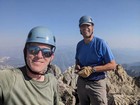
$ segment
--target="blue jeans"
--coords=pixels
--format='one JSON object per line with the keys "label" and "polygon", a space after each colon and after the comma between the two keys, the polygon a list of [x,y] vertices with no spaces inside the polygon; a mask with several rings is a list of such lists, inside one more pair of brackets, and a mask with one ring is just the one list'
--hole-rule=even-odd
{"label": "blue jeans", "polygon": [[80,105],[107,105],[107,101],[106,86],[106,79],[102,79],[97,81],[92,81],[86,80],[80,77],[78,77],[77,84],[77,88],[78,96],[80,103]]}

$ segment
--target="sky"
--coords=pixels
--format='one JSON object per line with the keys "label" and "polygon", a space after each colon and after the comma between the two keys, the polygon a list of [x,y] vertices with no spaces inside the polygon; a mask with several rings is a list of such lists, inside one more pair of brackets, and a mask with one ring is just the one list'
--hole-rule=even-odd
{"label": "sky", "polygon": [[56,38],[56,42],[57,46],[61,46],[74,45],[76,46],[77,42],[82,39],[82,36],[80,35],[78,23],[81,16],[87,15],[92,17],[95,25],[94,28],[94,35],[95,35],[107,41],[112,48],[117,48],[140,49],[140,0],[0,0],[0,49],[18,46],[24,46],[27,36],[29,32],[33,27],[38,26],[46,26],[54,34]]}

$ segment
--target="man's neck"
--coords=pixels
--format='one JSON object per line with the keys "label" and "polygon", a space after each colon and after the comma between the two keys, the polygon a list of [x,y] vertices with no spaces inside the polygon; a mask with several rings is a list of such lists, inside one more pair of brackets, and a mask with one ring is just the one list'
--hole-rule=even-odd
{"label": "man's neck", "polygon": [[27,75],[31,78],[36,81],[44,81],[45,80],[45,76],[43,75],[35,74],[31,73],[28,69],[27,71]]}
{"label": "man's neck", "polygon": [[92,37],[86,38],[84,38],[84,42],[87,44],[92,41],[93,37],[93,33],[91,36]]}

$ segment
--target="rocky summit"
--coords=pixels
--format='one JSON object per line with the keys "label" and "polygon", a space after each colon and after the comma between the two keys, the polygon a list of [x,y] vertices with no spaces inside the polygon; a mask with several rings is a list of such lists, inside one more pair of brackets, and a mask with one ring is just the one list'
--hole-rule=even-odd
{"label": "rocky summit", "polygon": [[[140,77],[132,77],[128,75],[122,65],[117,65],[117,66],[116,70],[108,71],[107,74],[107,91],[108,101],[108,105],[140,105]],[[59,87],[60,101],[60,105],[79,105],[78,97],[76,91],[77,88],[76,85],[78,75],[74,73],[74,66],[70,67],[63,73],[60,73],[60,71],[58,68],[55,70],[59,70],[57,76]]]}

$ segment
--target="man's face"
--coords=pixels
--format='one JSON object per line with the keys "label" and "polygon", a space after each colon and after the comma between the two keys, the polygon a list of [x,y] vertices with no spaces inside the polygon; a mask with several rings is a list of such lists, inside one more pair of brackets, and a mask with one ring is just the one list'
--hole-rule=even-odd
{"label": "man's face", "polygon": [[26,60],[29,67],[32,71],[40,73],[44,73],[47,68],[47,67],[52,60],[53,60],[54,56],[52,53],[49,57],[48,55],[50,54],[47,52],[51,51],[51,47],[47,45],[43,44],[36,43],[32,43],[27,46],[30,46],[26,49],[28,49],[27,51],[27,55]]}
{"label": "man's face", "polygon": [[93,32],[93,25],[85,24],[84,24],[80,26],[80,31],[84,38],[89,38]]}

